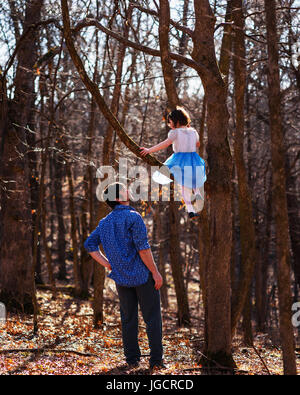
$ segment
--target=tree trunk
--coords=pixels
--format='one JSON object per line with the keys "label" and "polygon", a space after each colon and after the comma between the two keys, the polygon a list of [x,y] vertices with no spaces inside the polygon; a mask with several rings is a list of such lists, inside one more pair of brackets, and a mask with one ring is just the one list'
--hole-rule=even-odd
{"label": "tree trunk", "polygon": [[[118,114],[119,106],[121,91],[121,85],[123,65],[126,51],[126,47],[123,43],[119,43],[119,47],[117,61],[117,66],[115,82],[114,88],[112,96],[112,101],[110,107],[112,112],[116,117]],[[109,122],[107,128],[105,135],[103,146],[103,165],[108,165],[110,162],[110,155],[112,148],[112,137],[114,128]],[[129,8],[128,13],[126,17],[126,22],[124,26],[124,38],[128,40],[129,29],[130,23],[131,25],[131,20],[132,8]]]}
{"label": "tree trunk", "polygon": [[190,326],[190,317],[187,293],[185,288],[182,267],[183,266],[182,261],[180,250],[180,242],[178,230],[178,203],[174,201],[174,181],[170,186],[170,196],[169,221],[170,229],[169,227],[170,237],[170,257],[173,280],[174,280],[175,290],[177,302],[177,308],[178,326]]}
{"label": "tree trunk", "polygon": [[252,278],[256,260],[256,247],[254,223],[253,218],[251,196],[248,184],[247,175],[244,159],[244,152],[243,148],[244,144],[244,109],[246,78],[246,65],[245,52],[244,29],[244,21],[242,0],[233,0],[233,8],[232,13],[235,26],[234,51],[234,71],[235,93],[236,117],[236,128],[234,136],[234,157],[237,171],[238,183],[238,197],[240,225],[240,234],[242,255],[241,264],[241,272],[236,291],[233,296],[231,319],[232,336],[234,333],[243,308]]}
{"label": "tree trunk", "polygon": [[[104,267],[94,262],[94,325],[97,326],[99,322],[103,322],[103,294],[105,278],[105,271]],[[110,110],[116,118],[118,114],[120,97],[121,93],[121,82],[123,66],[125,56],[126,48],[125,44],[119,43],[119,48],[117,60],[117,68],[115,82]],[[102,165],[110,165],[110,155],[112,148],[112,138],[114,127],[109,122],[108,124],[103,145],[103,154]],[[100,202],[98,213],[98,221],[102,219],[109,211],[107,208],[105,203]],[[124,37],[128,39],[130,21],[131,19],[132,9],[129,9],[124,29]],[[97,12],[98,14],[98,7]]]}
{"label": "tree trunk", "polygon": [[256,300],[256,312],[257,316],[256,320],[257,324],[257,331],[265,332],[266,328],[267,320],[267,278],[269,263],[269,250],[271,235],[272,210],[271,203],[271,196],[270,191],[266,200],[266,225],[263,238],[259,244],[262,248],[259,248],[260,254],[258,258],[256,269],[255,290]]}
{"label": "tree trunk", "polygon": [[161,239],[165,237],[165,221],[162,221],[162,217],[164,217],[164,213],[159,204],[155,208],[155,212],[153,221],[155,221],[156,232],[155,233],[155,241],[158,248],[158,268],[162,276],[163,280],[163,284],[160,290],[162,306],[166,309],[169,307],[168,296],[168,290],[166,280],[166,241]]}
{"label": "tree trunk", "polygon": [[[84,177],[84,184],[85,197],[83,201],[81,218],[82,228],[82,242],[88,237],[88,231],[93,232],[95,220],[94,199],[94,182],[93,173],[94,169],[90,164],[92,157],[92,151],[95,134],[96,111],[96,104],[94,99],[92,96],[91,103],[91,107],[90,118],[88,128],[88,170]],[[89,293],[89,284],[93,271],[93,267],[90,256],[84,248],[82,243],[81,256],[81,264],[80,268],[82,281],[82,288],[81,293],[83,297],[88,297]],[[99,45],[98,34],[97,32],[96,41],[96,46],[95,50],[96,54],[96,58],[93,79],[94,83],[97,81],[98,73],[98,51]],[[89,227],[87,223],[87,213],[89,213]],[[105,285],[104,284],[100,286],[99,294],[103,293],[103,288],[101,292],[101,286]],[[95,300],[93,304],[96,304]],[[97,287],[96,282],[95,285]]]}
{"label": "tree trunk", "polygon": [[219,65],[220,71],[223,76],[224,81],[226,86],[226,91],[228,88],[228,80],[230,67],[230,63],[232,56],[232,44],[233,40],[232,31],[232,23],[233,17],[232,13],[234,0],[227,0],[227,3],[225,19],[226,26],[225,24],[224,30],[221,47]]}
{"label": "tree trunk", "polygon": [[[86,231],[92,232],[96,223],[95,219],[94,190],[94,186],[93,167],[89,165],[87,177],[85,179],[86,184],[85,191],[85,207],[87,204],[87,210],[86,210],[89,214],[89,225],[85,224],[86,228]],[[81,270],[83,281],[83,293],[88,294],[88,289],[90,277],[93,272],[93,268],[91,264],[91,260],[85,250],[81,252],[82,259]],[[95,105],[93,98],[92,97],[91,108],[91,116],[88,135],[89,137],[88,160],[89,162],[92,157],[92,152],[93,140],[95,133],[95,120],[96,116],[95,111],[96,110]],[[83,235],[83,241],[87,238]],[[95,69],[95,79],[97,73]]]}
{"label": "tree trunk", "polygon": [[167,112],[174,109],[177,105],[181,104],[177,93],[175,81],[175,75],[173,67],[169,53],[169,33],[170,15],[169,0],[160,0],[159,17],[159,39],[161,59],[162,69],[166,91],[168,99],[167,108]]}
{"label": "tree trunk", "polygon": [[[179,42],[179,46],[178,53],[181,55],[185,55],[187,51],[188,43],[188,35],[183,31],[180,38]],[[180,79],[181,75],[183,71],[183,65],[181,62],[177,62],[175,66],[174,65],[175,79],[175,83],[177,89],[179,87]],[[187,26],[188,22],[189,5],[190,1],[188,0],[184,0],[182,15],[181,21],[184,26]]]}
{"label": "tree trunk", "polygon": [[231,308],[230,265],[232,232],[231,215],[231,185],[232,163],[227,137],[227,132],[229,115],[226,104],[227,93],[226,86],[221,76],[216,59],[214,41],[214,32],[215,18],[212,12],[208,1],[201,1],[195,0],[194,3],[196,20],[193,38],[194,42],[192,57],[198,64],[205,65],[205,70],[198,70],[200,76],[204,86],[207,103],[207,113],[208,143],[207,148],[209,169],[208,184],[208,189],[210,201],[210,217],[209,221],[210,241],[207,268],[206,286],[207,290],[207,335],[205,351],[208,359],[203,358],[202,363],[210,365],[232,368],[236,366],[232,358],[231,345]]}
{"label": "tree trunk", "polygon": [[45,200],[43,203],[41,221],[41,231],[46,260],[48,272],[48,280],[51,285],[52,292],[52,296],[55,300],[57,293],[55,281],[53,271],[51,255],[49,247],[48,248],[46,229],[47,231],[46,211],[46,207]]}
{"label": "tree trunk", "polygon": [[293,175],[292,172],[295,170],[291,168],[290,160],[287,153],[286,156],[285,166],[286,170],[287,192],[287,203],[288,211],[289,227],[291,242],[292,258],[292,265],[295,277],[295,283],[296,290],[300,291],[300,264],[299,260],[300,254],[300,215],[299,217],[300,204],[299,199],[297,195],[297,175]]}
{"label": "tree trunk", "polygon": [[72,249],[73,261],[74,275],[75,289],[76,295],[80,295],[81,289],[81,281],[79,265],[78,248],[78,243],[76,217],[76,213],[74,197],[74,184],[72,171],[70,163],[66,162],[66,169],[68,181],[69,189],[69,206],[71,221],[71,231]]}
{"label": "tree trunk", "polygon": [[206,205],[201,213],[201,219],[199,225],[199,235],[198,239],[199,249],[199,268],[200,282],[200,286],[202,293],[202,298],[204,309],[205,326],[204,329],[204,336],[206,343],[207,347],[208,333],[207,334],[208,326],[208,312],[207,289],[207,274],[208,270],[207,266],[209,257],[210,236],[209,225],[209,210],[206,203]]}
{"label": "tree trunk", "polygon": [[[31,201],[29,185],[30,180],[28,156],[26,152],[26,127],[29,121],[30,107],[34,93],[34,77],[33,69],[37,56],[36,45],[37,37],[36,30],[31,29],[28,33],[19,47],[18,56],[18,64],[14,81],[15,89],[14,97],[8,108],[8,118],[2,134],[1,149],[1,161],[2,165],[1,174],[2,178],[6,183],[7,191],[1,191],[1,221],[2,225],[1,238],[0,263],[1,276],[0,281],[1,292],[0,300],[6,304],[7,309],[14,308],[21,311],[30,312],[37,308],[35,295],[34,272],[32,264],[32,232]],[[29,27],[39,21],[43,0],[26,1],[26,9],[23,30],[27,31]]]}
{"label": "tree trunk", "polygon": [[[100,328],[104,320],[104,316],[103,307],[104,299],[103,294],[105,279],[105,268],[97,262],[93,262],[94,266],[94,293],[93,306],[93,310],[94,328]],[[98,217],[97,218],[98,222],[108,214],[110,210],[105,202],[99,202],[99,206],[97,212]],[[104,253],[102,246],[100,246],[102,253]]]}
{"label": "tree trunk", "polygon": [[281,112],[281,99],[278,57],[278,40],[276,26],[276,4],[275,0],[265,0],[266,21],[267,31],[268,61],[268,91],[271,138],[272,171],[273,181],[273,206],[276,230],[276,239],[278,283],[280,326],[280,332],[283,357],[284,373],[293,375],[297,373],[295,358],[295,347],[293,329],[291,321],[291,308],[292,304],[291,295],[291,286],[289,260],[289,235],[286,190],[285,161]]}
{"label": "tree trunk", "polygon": [[249,347],[253,345],[253,341],[252,322],[252,304],[251,289],[249,288],[244,302],[243,311],[242,313],[243,317],[242,321],[243,335],[245,345]]}
{"label": "tree trunk", "polygon": [[[182,261],[180,249],[180,242],[178,228],[179,228],[178,213],[179,204],[174,201],[174,180],[170,186],[169,222],[170,228],[170,255],[172,274],[174,280],[178,311],[177,313],[179,326],[190,325],[190,318],[187,293],[185,287],[182,269]],[[170,12],[168,0],[160,0],[159,19],[159,38],[162,68],[165,86],[168,99],[167,108],[167,112],[172,109],[174,109],[179,104],[179,100],[176,89],[175,79],[175,75],[169,54],[169,34]]]}
{"label": "tree trunk", "polygon": [[66,245],[65,237],[66,231],[64,223],[64,217],[63,219],[64,213],[63,201],[62,188],[62,183],[64,172],[64,168],[60,158],[56,156],[56,161],[54,165],[54,173],[55,181],[54,179],[55,195],[55,206],[57,215],[58,229],[57,241],[58,245],[58,264],[59,266],[58,279],[62,280],[66,280]]}

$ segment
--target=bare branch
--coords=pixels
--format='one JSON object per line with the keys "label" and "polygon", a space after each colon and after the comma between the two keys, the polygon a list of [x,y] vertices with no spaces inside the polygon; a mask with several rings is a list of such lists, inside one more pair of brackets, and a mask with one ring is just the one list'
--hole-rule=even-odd
{"label": "bare branch", "polygon": [[150,155],[143,157],[140,153],[140,148],[127,134],[118,120],[110,110],[101,94],[97,85],[90,79],[78,54],[75,48],[72,36],[72,30],[71,32],[69,12],[67,0],[61,0],[64,29],[64,35],[70,55],[84,84],[95,100],[101,112],[114,129],[123,143],[137,156],[144,160],[144,161],[150,165],[162,166],[162,163]]}
{"label": "bare branch", "polygon": [[[77,24],[73,31],[74,33],[78,33],[82,29],[86,27],[92,26],[96,27],[103,32],[130,47],[156,57],[160,57],[161,55],[159,50],[156,50],[130,40],[126,40],[122,35],[107,28],[100,24],[96,19],[86,18]],[[198,63],[193,60],[178,54],[170,52],[170,58],[186,65],[194,69],[199,72],[205,67]]]}

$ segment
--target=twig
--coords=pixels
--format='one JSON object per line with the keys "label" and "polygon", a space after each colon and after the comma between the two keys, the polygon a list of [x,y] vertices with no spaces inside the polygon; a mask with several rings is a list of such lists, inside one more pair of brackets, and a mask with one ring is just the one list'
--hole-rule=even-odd
{"label": "twig", "polygon": [[252,346],[254,350],[260,359],[268,374],[268,375],[272,375],[271,374],[266,364],[258,351],[254,345],[253,343]]}
{"label": "twig", "polygon": [[0,350],[0,354],[16,353],[20,352],[39,353],[51,352],[58,353],[73,353],[82,356],[90,357],[94,357],[101,358],[96,354],[89,353],[85,353],[78,351],[74,350],[62,349],[53,349],[37,348],[27,349],[29,348],[26,348],[22,349],[6,349]]}
{"label": "twig", "polygon": [[[194,368],[185,368],[181,370],[184,371],[195,371],[199,370],[201,371],[212,370],[221,369],[223,368],[210,367],[196,367]],[[249,372],[245,370],[241,370],[237,369],[238,370],[234,370],[234,372],[243,373],[249,373]],[[226,370],[228,370],[228,368],[224,368]]]}

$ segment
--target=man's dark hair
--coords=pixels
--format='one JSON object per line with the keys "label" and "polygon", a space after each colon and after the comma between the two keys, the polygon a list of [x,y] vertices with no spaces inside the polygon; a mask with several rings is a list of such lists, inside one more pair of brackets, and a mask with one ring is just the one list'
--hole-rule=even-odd
{"label": "man's dark hair", "polygon": [[121,204],[115,199],[120,199],[120,192],[126,190],[126,186],[125,185],[121,183],[115,182],[116,183],[109,184],[103,191],[103,200],[114,210],[115,206]]}
{"label": "man's dark hair", "polygon": [[168,123],[171,119],[173,122],[175,127],[182,126],[187,126],[190,124],[191,120],[189,115],[185,109],[181,107],[177,106],[175,110],[174,110],[168,114],[167,119]]}

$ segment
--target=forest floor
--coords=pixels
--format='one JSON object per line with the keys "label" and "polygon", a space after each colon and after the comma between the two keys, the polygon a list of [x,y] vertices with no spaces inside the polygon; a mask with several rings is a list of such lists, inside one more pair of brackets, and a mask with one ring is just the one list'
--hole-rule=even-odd
{"label": "forest floor", "polygon": [[[39,289],[37,294],[40,311],[38,319],[39,325],[38,335],[33,336],[32,316],[27,316],[8,314],[6,324],[0,327],[0,375],[121,375],[125,374],[140,375],[149,375],[148,363],[149,352],[144,322],[140,318],[140,344],[142,355],[140,366],[134,369],[127,369],[123,355],[118,301],[113,282],[109,279],[105,292],[105,321],[101,329],[94,329],[91,302],[74,298],[70,293],[59,291],[56,300],[52,299],[52,291]],[[196,296],[191,298],[194,303],[191,307],[192,323],[191,328],[178,328],[176,324],[176,310],[175,297],[171,294],[169,310],[163,312],[164,335],[163,339],[166,368],[153,372],[162,375],[192,375],[209,374],[199,363],[200,352],[203,341],[203,320],[196,314],[199,309],[200,299]],[[254,347],[244,347],[241,336],[236,336],[233,342],[233,356],[238,368],[235,374],[240,375],[283,375],[281,352],[278,345],[274,345],[268,334],[259,334],[255,336]],[[297,356],[298,372],[300,372],[300,356],[298,348]]]}

